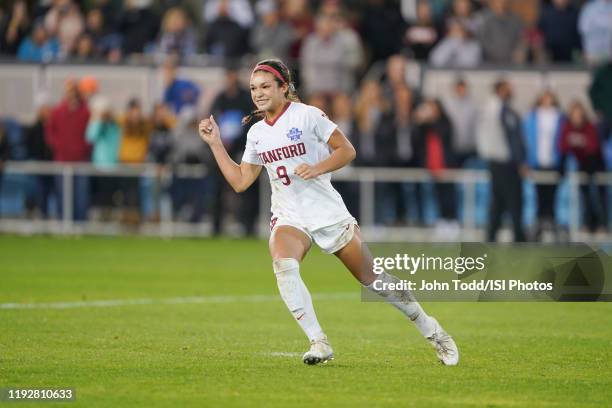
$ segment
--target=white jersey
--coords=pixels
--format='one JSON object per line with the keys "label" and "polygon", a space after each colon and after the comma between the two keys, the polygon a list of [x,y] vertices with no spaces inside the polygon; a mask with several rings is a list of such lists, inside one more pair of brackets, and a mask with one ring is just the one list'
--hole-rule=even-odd
{"label": "white jersey", "polygon": [[351,217],[340,195],[331,184],[331,174],[327,173],[310,180],[305,180],[294,174],[295,167],[302,164],[314,165],[330,156],[330,150],[327,142],[337,126],[319,108],[291,101],[273,123],[264,119],[254,124],[248,132],[246,146],[242,160],[248,163],[265,166],[271,183],[272,196],[271,205],[272,217],[295,221],[311,231],[337,223]]}

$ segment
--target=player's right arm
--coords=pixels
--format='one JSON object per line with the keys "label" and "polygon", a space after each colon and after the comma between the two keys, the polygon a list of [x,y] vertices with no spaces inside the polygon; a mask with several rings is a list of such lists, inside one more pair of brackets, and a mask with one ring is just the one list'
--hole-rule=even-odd
{"label": "player's right arm", "polygon": [[244,191],[253,184],[260,174],[262,166],[242,161],[239,165],[230,157],[222,143],[220,136],[220,130],[212,115],[210,117],[202,120],[199,124],[199,133],[201,137],[210,147],[217,163],[224,177],[235,191],[239,193]]}

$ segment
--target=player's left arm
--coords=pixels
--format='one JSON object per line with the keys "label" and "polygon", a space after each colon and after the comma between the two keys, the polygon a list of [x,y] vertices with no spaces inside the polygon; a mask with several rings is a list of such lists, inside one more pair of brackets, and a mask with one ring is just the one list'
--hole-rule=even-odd
{"label": "player's left arm", "polygon": [[345,166],[355,159],[356,155],[355,149],[351,143],[339,128],[336,128],[328,139],[327,143],[332,151],[329,157],[312,166],[304,163],[296,167],[294,171],[295,174],[305,180],[313,179],[323,174],[334,171]]}

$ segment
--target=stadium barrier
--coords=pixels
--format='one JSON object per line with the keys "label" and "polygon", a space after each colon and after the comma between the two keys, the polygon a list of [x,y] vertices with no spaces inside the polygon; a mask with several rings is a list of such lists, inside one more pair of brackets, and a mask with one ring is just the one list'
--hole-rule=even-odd
{"label": "stadium barrier", "polygon": [[471,95],[478,106],[482,106],[493,93],[493,85],[501,77],[508,79],[514,88],[513,99],[513,105],[520,114],[524,115],[532,108],[536,99],[543,90],[552,90],[557,95],[562,109],[566,109],[574,100],[580,100],[592,115],[593,111],[588,93],[591,77],[590,71],[584,69],[553,66],[547,66],[540,69],[526,68],[501,69],[482,67],[466,70],[460,70],[426,67],[423,72],[421,84],[423,94],[433,97],[438,97],[444,102],[453,94],[453,85],[459,76],[468,83]]}
{"label": "stadium barrier", "polygon": [[[162,68],[154,65],[129,65],[57,64],[45,65],[3,62],[0,66],[0,110],[2,116],[13,117],[23,122],[31,121],[34,116],[36,95],[45,92],[52,101],[60,101],[66,79],[91,75],[98,79],[100,92],[109,98],[117,111],[123,110],[129,100],[136,97],[141,100],[145,109],[149,110],[155,102],[163,98],[163,81]],[[590,72],[584,68],[551,65],[526,68],[516,67],[503,69],[485,66],[472,69],[441,69],[410,61],[406,69],[406,79],[408,84],[426,95],[444,100],[452,94],[452,85],[459,75],[469,83],[471,93],[477,104],[483,103],[492,92],[492,83],[501,76],[507,77],[515,87],[515,108],[522,113],[528,112],[539,92],[550,87],[558,95],[563,108],[575,99],[581,100],[592,112],[587,90],[591,81]],[[224,85],[224,69],[218,66],[181,66],[178,70],[178,76],[192,80],[201,88],[202,92],[198,107],[199,112],[207,113],[214,98]],[[381,78],[386,70],[384,64],[379,63],[369,69],[367,76]],[[249,70],[245,68],[242,72],[243,80],[248,81]]]}
{"label": "stadium barrier", "polygon": [[[103,65],[64,65],[60,64],[46,65],[37,65],[17,63],[11,64],[2,63],[0,67],[0,111],[3,116],[15,118],[22,122],[28,122],[34,118],[36,111],[35,105],[36,95],[43,93],[54,103],[60,101],[63,95],[65,81],[70,78],[79,78],[86,75],[93,76],[98,80],[100,92],[112,101],[115,113],[122,112],[131,98],[139,98],[145,111],[150,111],[156,101],[163,100],[163,68],[155,66]],[[182,78],[188,78],[198,85],[202,91],[198,106],[199,112],[207,112],[214,98],[224,85],[224,69],[219,67],[207,67],[203,68],[182,66],[177,69],[177,75]]]}
{"label": "stadium barrier", "polygon": [[[207,175],[207,167],[200,165],[183,165],[161,168],[154,164],[124,165],[108,168],[95,166],[89,163],[67,163],[24,161],[12,161],[6,163],[4,176],[34,176],[47,175],[61,178],[61,198],[63,210],[60,219],[53,220],[27,219],[24,214],[0,219],[0,231],[18,233],[89,234],[111,234],[132,233],[165,237],[178,236],[207,236],[211,234],[210,221],[191,224],[174,220],[172,202],[167,188],[175,177],[186,178],[201,178]],[[136,228],[126,229],[117,222],[102,222],[89,219],[83,222],[73,221],[74,207],[74,176],[103,177],[134,177],[154,179],[161,185],[158,207],[159,207],[159,222],[143,222]],[[429,183],[434,181],[430,173],[423,169],[393,168],[368,168],[346,167],[333,174],[333,182],[350,182],[358,184],[359,207],[359,221],[368,238],[377,241],[432,241],[431,228],[408,227],[404,226],[395,227],[375,224],[376,195],[375,190],[376,183]],[[486,170],[457,170],[444,171],[435,181],[449,182],[463,187],[461,227],[460,236],[462,240],[482,241],[484,237],[483,227],[476,224],[476,195],[477,185],[489,182],[489,176]],[[580,184],[587,181],[587,174],[571,172],[566,176],[569,187],[569,239],[573,242],[594,239],[581,233]],[[259,236],[266,236],[268,231],[270,200],[270,187],[266,175],[260,177],[259,216]],[[532,171],[529,175],[529,180],[536,184],[558,184],[561,180],[557,172]],[[612,173],[598,173],[595,178],[596,184],[612,185]],[[609,242],[612,238],[608,235],[597,238]]]}

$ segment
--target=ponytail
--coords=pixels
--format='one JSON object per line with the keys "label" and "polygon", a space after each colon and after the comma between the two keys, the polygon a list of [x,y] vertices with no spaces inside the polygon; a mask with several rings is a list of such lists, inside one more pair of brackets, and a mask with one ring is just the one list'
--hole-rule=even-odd
{"label": "ponytail", "polygon": [[254,119],[260,120],[264,118],[265,114],[265,112],[261,110],[253,110],[251,113],[243,117],[241,122],[242,126],[246,126],[250,124]]}

